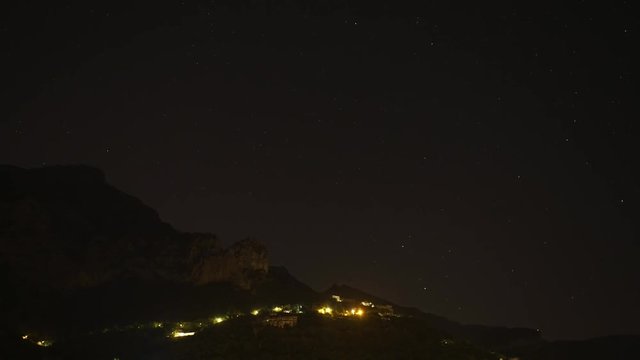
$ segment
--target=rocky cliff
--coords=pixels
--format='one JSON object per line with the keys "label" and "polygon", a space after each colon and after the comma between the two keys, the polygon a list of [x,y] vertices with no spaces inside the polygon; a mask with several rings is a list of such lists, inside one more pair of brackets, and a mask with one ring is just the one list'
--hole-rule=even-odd
{"label": "rocky cliff", "polygon": [[254,280],[268,272],[267,249],[256,240],[244,240],[224,249],[213,234],[181,233],[161,220],[156,212],[137,199],[116,189],[108,184],[103,173],[97,169],[85,166],[61,166],[27,169],[9,166],[0,166],[0,262],[15,280],[40,287],[61,288],[75,288],[90,287],[124,279],[147,281],[166,281],[199,285],[215,282],[230,282],[243,289],[250,289]]}

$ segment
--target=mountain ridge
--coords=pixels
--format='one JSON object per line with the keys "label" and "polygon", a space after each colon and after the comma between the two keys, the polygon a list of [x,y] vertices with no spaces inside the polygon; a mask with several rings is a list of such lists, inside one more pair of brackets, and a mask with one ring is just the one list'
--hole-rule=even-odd
{"label": "mountain ridge", "polygon": [[180,232],[159,218],[158,213],[138,199],[115,188],[107,183],[104,174],[98,169],[85,166],[59,166],[31,169],[3,165],[0,169],[0,218],[5,219],[0,225],[0,257],[26,282],[54,288],[90,287],[115,280],[128,278],[158,281],[182,282],[203,285],[211,282],[230,281],[241,288],[249,288],[253,279],[268,270],[267,251],[264,245],[252,239],[244,239],[224,249],[214,234]]}
{"label": "mountain ridge", "polygon": [[[315,307],[342,302],[368,306],[383,319],[398,318],[396,328],[408,320],[407,326],[423,327],[487,350],[506,351],[533,359],[541,359],[560,354],[582,353],[581,343],[546,342],[539,331],[534,329],[462,324],[415,308],[401,306],[349,285],[335,284],[322,291],[316,291],[295,277],[285,267],[269,265],[266,247],[255,239],[245,239],[223,248],[214,234],[180,232],[162,220],[155,211],[136,198],[109,185],[102,170],[86,166],[60,166],[32,169],[0,165],[0,287],[13,290],[0,295],[0,311],[6,320],[0,332],[4,335],[34,331],[72,336],[103,327],[158,321],[178,322],[182,319],[197,319],[217,313],[246,313],[253,308],[268,309],[284,304],[306,307],[313,315]],[[640,338],[632,337],[613,338],[600,340],[593,339],[583,344],[597,353],[608,352],[611,347],[632,346]]]}

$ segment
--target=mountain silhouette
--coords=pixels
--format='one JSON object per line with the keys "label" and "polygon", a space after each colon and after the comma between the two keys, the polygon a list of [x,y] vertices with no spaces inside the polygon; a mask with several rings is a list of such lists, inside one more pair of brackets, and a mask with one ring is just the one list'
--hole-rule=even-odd
{"label": "mountain silhouette", "polygon": [[[334,285],[324,291],[316,291],[296,278],[283,267],[269,265],[266,247],[255,239],[244,239],[224,249],[214,234],[180,232],[161,220],[157,213],[139,200],[109,185],[100,169],[84,166],[60,166],[29,169],[0,165],[0,286],[3,290],[0,299],[0,312],[4,319],[0,335],[3,347],[19,358],[40,358],[41,350],[22,340],[37,336],[56,339],[58,345],[52,347],[63,358],[93,357],[115,350],[145,358],[189,358],[196,351],[210,351],[221,356],[253,358],[276,354],[282,358],[340,358],[339,354],[350,354],[355,358],[403,358],[501,358],[505,352],[527,359],[601,358],[606,355],[638,352],[639,337],[612,337],[580,342],[546,342],[538,330],[461,324],[443,317],[393,303],[348,285]],[[214,335],[226,345],[222,348],[205,341],[199,336],[180,345],[152,336],[157,329],[147,330],[146,324],[200,324],[215,315],[213,323],[231,319],[224,327],[198,328],[199,334]],[[299,317],[298,327],[282,332],[260,324],[281,312]],[[366,308],[368,316],[355,323],[339,316],[323,317],[315,312],[320,307],[332,307],[337,315],[352,308]],[[96,346],[79,348],[77,343],[88,343]],[[379,357],[366,357],[373,352]],[[34,344],[49,344],[40,340]],[[350,346],[349,341],[361,347]]]}

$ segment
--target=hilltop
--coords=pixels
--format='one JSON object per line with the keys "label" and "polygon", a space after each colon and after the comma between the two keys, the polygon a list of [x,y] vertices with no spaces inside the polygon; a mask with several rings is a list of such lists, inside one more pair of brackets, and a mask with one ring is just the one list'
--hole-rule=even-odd
{"label": "hilltop", "polygon": [[156,211],[135,198],[109,185],[100,169],[84,166],[59,166],[34,169],[0,165],[0,285],[3,290],[0,299],[0,312],[5,320],[0,331],[1,347],[21,358],[110,358],[122,354],[136,358],[314,358],[376,358],[500,359],[503,353],[517,354],[523,358],[541,359],[560,354],[567,358],[593,347],[595,353],[611,353],[611,348],[636,349],[637,338],[618,338],[584,343],[547,343],[537,330],[461,324],[439,316],[396,304],[348,285],[334,285],[324,291],[317,291],[297,279],[284,268],[269,264],[266,246],[254,239],[240,240],[225,249],[214,234],[180,232],[161,220]]}

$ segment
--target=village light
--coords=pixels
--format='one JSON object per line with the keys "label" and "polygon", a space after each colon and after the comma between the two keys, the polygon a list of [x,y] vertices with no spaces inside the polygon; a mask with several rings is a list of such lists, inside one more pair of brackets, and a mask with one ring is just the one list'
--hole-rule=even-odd
{"label": "village light", "polygon": [[282,308],[283,307],[277,306],[272,309],[274,313],[275,312],[280,312],[284,309]]}
{"label": "village light", "polygon": [[192,336],[196,333],[194,332],[184,332],[177,330],[176,330],[170,335],[174,338],[179,338],[183,337]]}
{"label": "village light", "polygon": [[252,310],[250,313],[255,316],[257,316],[260,312],[260,310],[258,309],[254,309],[256,310]]}
{"label": "village light", "polygon": [[224,319],[226,318],[220,317],[216,317],[212,320],[214,324],[218,324],[226,320]]}
{"label": "village light", "polygon": [[36,342],[37,345],[43,347],[48,347],[52,345],[53,343],[52,341],[46,340],[41,340]]}
{"label": "village light", "polygon": [[333,311],[333,309],[327,306],[323,307],[322,307],[317,310],[318,312],[319,313],[325,315],[331,315]]}
{"label": "village light", "polygon": [[363,316],[364,314],[364,310],[360,308],[353,308],[347,311],[344,311],[343,315],[346,316]]}

